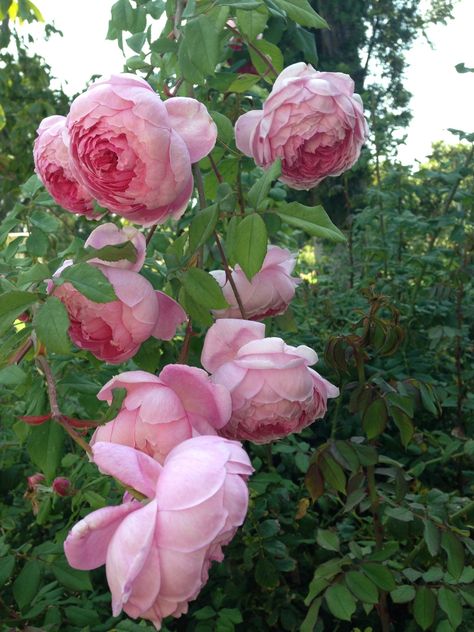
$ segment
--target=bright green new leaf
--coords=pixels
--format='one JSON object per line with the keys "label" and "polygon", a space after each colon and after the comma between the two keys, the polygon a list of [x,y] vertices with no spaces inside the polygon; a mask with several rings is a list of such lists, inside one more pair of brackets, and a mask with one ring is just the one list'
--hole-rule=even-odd
{"label": "bright green new leaf", "polygon": [[0,103],[0,131],[5,127],[6,123],[6,117],[4,109]]}
{"label": "bright green new leaf", "polygon": [[254,213],[245,217],[238,225],[236,229],[236,237],[234,249],[234,258],[241,267],[249,280],[260,270],[267,252],[267,233],[266,226],[260,215]]}
{"label": "bright green new leaf", "polygon": [[356,602],[350,591],[343,584],[336,584],[329,587],[324,594],[326,602],[330,611],[336,618],[347,621],[350,621],[356,609]]}
{"label": "bright green new leaf", "polygon": [[265,7],[261,7],[259,10],[251,11],[241,9],[237,9],[236,13],[238,30],[252,42],[256,40],[257,36],[263,33],[269,16],[268,11]]}
{"label": "bright green new leaf", "polygon": [[68,335],[68,331],[70,323],[67,311],[62,302],[56,297],[50,295],[35,315],[33,323],[38,337],[45,346],[49,352],[60,353],[67,353],[70,349],[70,341]]}
{"label": "bright green new leaf", "polygon": [[259,75],[243,73],[237,76],[230,84],[228,87],[228,92],[242,93],[246,92],[256,84],[260,79]]}
{"label": "bright green new leaf", "polygon": [[297,202],[293,202],[284,205],[280,205],[277,210],[278,215],[288,224],[304,231],[309,235],[331,240],[337,242],[342,242],[346,241],[346,237],[332,222],[322,206],[310,207],[305,206]]}

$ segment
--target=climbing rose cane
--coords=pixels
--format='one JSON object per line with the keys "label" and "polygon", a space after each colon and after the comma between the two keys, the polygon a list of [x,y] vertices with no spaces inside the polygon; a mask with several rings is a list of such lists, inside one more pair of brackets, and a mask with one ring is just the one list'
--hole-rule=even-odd
{"label": "climbing rose cane", "polygon": [[133,371],[121,373],[110,380],[99,392],[98,398],[112,403],[113,389],[126,388],[127,394],[115,419],[98,428],[92,438],[91,445],[97,442],[106,441],[131,446],[144,452],[162,463],[169,451],[184,440],[200,435],[213,435],[229,421],[231,410],[231,398],[226,388],[218,384],[213,384],[206,372],[201,369],[179,364],[165,366],[159,376],[143,371]]}
{"label": "climbing rose cane", "polygon": [[125,446],[101,442],[93,445],[93,459],[103,473],[110,474],[147,497],[143,504],[126,493],[122,505],[102,508],[90,514],[73,527],[64,544],[66,556],[72,567],[84,570],[93,569],[105,564],[108,583],[112,594],[112,614],[117,617],[122,609],[132,618],[140,617],[151,620],[159,631],[163,617],[170,615],[178,617],[187,611],[189,601],[195,599],[208,578],[208,571],[212,561],[223,561],[222,547],[230,541],[245,518],[248,501],[247,479],[253,470],[247,455],[238,443],[215,436],[201,436],[184,441],[169,453],[162,466],[146,454]]}
{"label": "climbing rose cane", "polygon": [[278,158],[282,158],[282,173],[280,180],[295,189],[308,189],[315,186],[327,176],[338,176],[353,166],[367,137],[368,130],[360,96],[354,93],[354,84],[351,78],[344,73],[318,72],[310,65],[300,62],[287,67],[278,77],[261,111],[253,110],[239,117],[235,129],[237,147],[244,153],[253,158],[258,165],[266,169]]}
{"label": "climbing rose cane", "polygon": [[[301,280],[291,275],[296,262],[294,256],[286,249],[270,245],[260,270],[249,282],[241,267],[237,264],[231,274],[246,313],[247,319],[258,320],[284,313],[294,296],[296,287]],[[225,298],[230,307],[213,312],[216,318],[241,318],[241,313],[232,288],[229,283],[223,270],[210,272],[221,286]]]}
{"label": "climbing rose cane", "polygon": [[251,440],[255,443],[266,443],[301,430],[326,414],[327,399],[337,397],[340,390],[309,367],[317,362],[318,358],[314,351],[303,345],[296,347],[286,345],[280,337],[265,338],[265,327],[262,323],[233,319],[220,319],[208,330],[205,340],[201,360],[202,365],[211,373],[212,382],[228,387],[232,398],[232,415],[228,424],[218,432],[225,437]]}
{"label": "climbing rose cane", "polygon": [[38,128],[33,152],[35,171],[47,190],[56,202],[65,209],[73,213],[84,215],[90,219],[97,219],[101,217],[101,213],[94,210],[93,205],[93,198],[88,190],[81,184],[73,173],[69,158],[68,148],[64,140],[67,135],[65,127],[66,120],[65,116],[51,116],[44,119]]}
{"label": "climbing rose cane", "polygon": [[[68,333],[75,345],[80,348],[89,350],[94,356],[111,364],[117,364],[129,359],[135,355],[143,342],[151,336],[164,340],[169,340],[175,335],[178,325],[186,320],[186,314],[178,303],[161,291],[155,291],[149,281],[135,271],[90,263],[101,270],[112,286],[118,299],[105,303],[97,303],[87,298],[68,282],[56,287],[49,281],[49,291],[61,300],[67,309],[70,322]],[[54,275],[56,277],[73,262],[68,259]]]}
{"label": "climbing rose cane", "polygon": [[192,98],[174,97],[163,102],[146,81],[134,75],[124,73],[97,81],[73,101],[67,120],[71,161],[75,175],[98,201],[104,207],[134,222],[145,226],[166,221],[170,217],[177,219],[182,215],[192,194],[193,182],[191,163],[198,162],[213,149],[217,135],[217,128],[204,105]]}

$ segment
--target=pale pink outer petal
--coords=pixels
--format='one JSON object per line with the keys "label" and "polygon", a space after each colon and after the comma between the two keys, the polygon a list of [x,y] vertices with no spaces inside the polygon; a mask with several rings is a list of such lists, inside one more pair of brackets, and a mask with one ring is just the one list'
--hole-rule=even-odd
{"label": "pale pink outer petal", "polygon": [[339,388],[331,383],[318,373],[312,369],[308,369],[312,375],[313,379],[320,389],[324,390],[327,398],[335,398],[339,396],[340,392]]}
{"label": "pale pink outer petal", "polygon": [[164,102],[169,116],[170,124],[183,139],[187,145],[191,161],[193,163],[197,162],[208,154],[214,148],[217,136],[217,128],[215,124],[204,105],[195,99],[184,97],[172,97]]}
{"label": "pale pink outer petal", "polygon": [[[134,582],[144,569],[154,543],[157,507],[156,501],[152,501],[124,519],[115,532],[111,540],[107,551],[106,566],[107,579],[112,595],[112,607],[113,615],[117,616],[129,600],[134,604]],[[153,603],[159,591],[160,586],[159,567],[155,569],[155,580],[148,584],[148,591],[143,591],[143,586],[138,586],[143,610],[147,610]],[[150,578],[148,572],[146,577]]]}
{"label": "pale pink outer petal", "polygon": [[297,62],[285,68],[278,76],[272,87],[272,93],[276,91],[281,89],[286,84],[288,80],[300,78],[306,76],[310,76],[315,74],[315,70],[311,64],[307,64],[303,62]]}
{"label": "pale pink outer petal", "polygon": [[153,337],[163,340],[170,340],[175,336],[177,327],[187,320],[187,314],[177,302],[166,294],[160,291],[156,291],[155,294],[158,302],[159,310],[158,318],[152,333]]}
{"label": "pale pink outer petal", "polygon": [[187,413],[198,414],[204,417],[215,429],[219,429],[227,423],[230,417],[232,409],[230,394],[226,388],[218,384],[213,384],[204,370],[179,364],[165,366],[160,375],[160,379],[172,389],[179,397]]}
{"label": "pale pink outer petal", "polygon": [[155,488],[162,472],[162,466],[153,459],[145,454],[128,446],[104,442],[98,442],[92,447],[93,455],[93,460],[102,472],[113,476],[126,485],[131,487],[149,498],[155,497]]}
{"label": "pale pink outer petal", "polygon": [[136,371],[131,371],[123,372],[115,376],[103,386],[97,395],[97,399],[111,403],[113,396],[112,389],[123,387],[127,388],[127,390],[131,390],[135,384],[141,385],[149,383],[152,384],[161,384],[160,380],[156,375],[143,371],[138,370]]}
{"label": "pale pink outer petal", "polygon": [[133,227],[128,226],[121,229],[114,224],[109,222],[101,225],[91,232],[84,245],[97,249],[110,245],[118,245],[131,241],[136,249],[136,261],[132,262],[125,259],[117,261],[106,261],[99,259],[90,259],[88,263],[97,263],[108,266],[117,268],[128,269],[137,272],[142,268],[146,254],[146,240],[143,234]]}
{"label": "pale pink outer petal", "polygon": [[134,501],[117,506],[105,507],[89,514],[71,529],[64,543],[65,554],[70,566],[82,570],[90,570],[105,564],[108,546],[113,535],[122,521],[128,514],[141,508],[140,504]]}
{"label": "pale pink outer petal", "polygon": [[218,367],[234,358],[241,347],[253,340],[260,340],[264,338],[265,334],[265,324],[240,319],[220,319],[210,327],[206,335],[201,356],[201,363],[204,368],[210,372],[214,372]]}
{"label": "pale pink outer petal", "polygon": [[235,135],[236,145],[239,150],[246,155],[251,157],[253,155],[251,147],[252,145],[252,140],[256,127],[261,120],[263,113],[262,111],[252,110],[240,116],[237,120],[235,126]]}
{"label": "pale pink outer petal", "polygon": [[107,442],[130,446],[134,447],[135,441],[135,431],[136,413],[134,412],[122,409],[119,413],[116,418],[101,426],[96,429],[90,441],[91,446],[99,442]]}

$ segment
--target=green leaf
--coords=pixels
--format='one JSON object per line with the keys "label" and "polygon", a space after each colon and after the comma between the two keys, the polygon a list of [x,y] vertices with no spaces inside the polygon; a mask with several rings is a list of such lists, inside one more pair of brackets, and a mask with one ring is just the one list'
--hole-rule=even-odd
{"label": "green leaf", "polygon": [[216,280],[209,274],[203,270],[196,268],[191,268],[185,272],[182,278],[182,284],[187,294],[197,303],[209,309],[222,309],[227,307],[228,305],[223,295],[220,287]]}
{"label": "green leaf", "polygon": [[[324,590],[326,589],[330,582],[325,578],[318,577],[314,577],[311,582],[309,587],[309,591],[307,596],[305,599],[305,604],[308,605],[312,602],[312,600]],[[334,574],[338,573],[338,569]]]}
{"label": "green leaf", "polygon": [[72,284],[74,288],[90,300],[97,303],[105,303],[118,300],[112,285],[102,271],[92,265],[85,263],[78,263],[64,269],[57,281],[68,282]]}
{"label": "green leaf", "polygon": [[355,473],[359,468],[360,464],[359,459],[356,452],[352,446],[347,441],[337,440],[335,443],[335,448],[337,452],[342,458],[352,472]]}
{"label": "green leaf", "polygon": [[410,585],[401,585],[396,588],[390,592],[390,596],[394,604],[395,603],[406,603],[411,601],[415,598],[416,592],[414,587]]}
{"label": "green leaf", "polygon": [[417,591],[413,608],[414,616],[415,620],[422,629],[423,630],[428,630],[434,622],[436,606],[436,600],[434,594],[428,587],[422,586],[417,589]]}
{"label": "green leaf", "polygon": [[255,570],[255,579],[257,583],[261,586],[265,588],[276,588],[279,583],[279,575],[278,571],[274,565],[272,561],[267,558],[259,558],[256,565]]}
{"label": "green leaf", "polygon": [[273,0],[275,4],[286,12],[289,18],[298,24],[316,29],[329,28],[328,23],[320,15],[315,12],[307,0]]}
{"label": "green leaf", "polygon": [[441,546],[447,554],[447,569],[454,579],[459,579],[464,568],[464,549],[459,539],[454,535],[452,531],[444,531],[441,538]]}
{"label": "green leaf", "polygon": [[127,44],[135,53],[140,53],[143,47],[146,40],[146,32],[140,32],[142,33],[137,33],[133,35],[126,39]]}
{"label": "green leaf", "polygon": [[0,103],[0,131],[5,127],[6,123],[6,117],[4,109],[2,105]]}
{"label": "green leaf", "polygon": [[373,439],[380,435],[384,431],[388,417],[386,405],[383,399],[379,398],[371,402],[363,414],[362,423],[363,428],[366,433],[369,440]]}
{"label": "green leaf", "polygon": [[38,300],[38,296],[30,292],[18,291],[12,291],[0,294],[0,334],[4,333],[18,316],[29,307]]}
{"label": "green leaf", "polygon": [[[253,64],[256,70],[266,82],[272,84],[283,69],[284,63],[283,55],[279,48],[274,44],[265,40],[257,40],[249,50],[250,56]],[[261,55],[256,52],[256,50],[260,51]],[[262,59],[262,55],[266,60]]]}
{"label": "green leaf", "polygon": [[214,320],[208,309],[207,309],[201,304],[197,302],[185,291],[184,287],[182,287],[179,293],[179,302],[192,321],[197,323],[204,327],[209,327],[213,324]]}
{"label": "green leaf", "polygon": [[388,568],[380,564],[368,563],[361,566],[362,570],[365,574],[370,579],[382,590],[390,592],[396,588],[396,584],[392,574]]}
{"label": "green leaf", "polygon": [[314,34],[298,25],[295,25],[294,35],[295,47],[302,52],[305,61],[317,66],[319,60],[316,47],[316,42]]}
{"label": "green leaf", "polygon": [[214,0],[214,6],[224,6],[235,7],[241,10],[252,11],[250,10],[259,9],[262,5],[264,0]]}
{"label": "green leaf", "polygon": [[217,204],[215,204],[198,212],[190,224],[189,233],[189,253],[193,254],[207,241],[214,231],[219,215],[219,210]]}
{"label": "green leaf", "polygon": [[205,76],[197,66],[194,59],[192,50],[185,37],[181,37],[178,53],[178,61],[181,72],[184,79],[192,84],[195,83],[201,85],[205,83]]}
{"label": "green leaf", "polygon": [[101,424],[104,424],[116,418],[122,406],[124,400],[127,395],[127,389],[123,387],[117,387],[112,389],[112,401],[109,406],[106,413],[101,420]]}
{"label": "green leaf", "polygon": [[390,411],[395,424],[398,428],[400,433],[400,437],[403,445],[405,447],[409,444],[412,438],[414,433],[414,429],[412,421],[406,413],[400,409],[396,407],[391,407]]}
{"label": "green leaf", "polygon": [[0,586],[3,586],[8,579],[12,575],[15,564],[15,557],[12,555],[8,555],[1,558],[0,561]]}
{"label": "green leaf", "polygon": [[248,193],[248,198],[252,206],[257,210],[260,208],[263,202],[267,197],[273,181],[281,175],[281,159],[277,159],[264,174],[263,176],[254,183]]}
{"label": "green leaf", "polygon": [[204,15],[201,15],[189,21],[183,29],[185,45],[192,56],[192,63],[201,71],[204,76],[213,74],[219,58],[219,50],[218,33],[212,20]]}
{"label": "green leaf", "polygon": [[277,214],[288,224],[304,231],[309,235],[331,240],[335,242],[342,242],[346,241],[346,237],[332,222],[322,206],[310,207],[305,206],[297,202],[293,202],[278,206]]}
{"label": "green leaf", "polygon": [[342,493],[346,493],[346,477],[341,467],[328,452],[324,452],[320,455],[319,466],[325,481],[326,481],[329,486]]}
{"label": "green leaf", "polygon": [[20,573],[13,584],[12,591],[16,602],[21,610],[30,605],[31,602],[36,595],[39,587],[41,575],[41,568],[40,563],[36,560],[29,560],[24,565]]}
{"label": "green leaf", "polygon": [[462,623],[463,617],[463,610],[462,605],[457,594],[451,590],[444,586],[441,586],[438,591],[438,603],[440,607],[448,617],[449,621],[455,630]]}
{"label": "green leaf", "polygon": [[238,225],[236,231],[236,238],[234,250],[234,256],[236,261],[241,267],[249,280],[261,269],[264,260],[267,253],[267,232],[265,224],[260,215],[254,213],[245,217]]}
{"label": "green leaf", "polygon": [[356,603],[350,591],[343,584],[336,584],[329,587],[324,594],[327,605],[330,611],[336,618],[347,621],[350,621],[356,609]]}
{"label": "green leaf", "polygon": [[44,211],[35,210],[29,217],[31,224],[46,233],[53,233],[58,231],[61,226],[61,222],[52,214]]}
{"label": "green leaf", "polygon": [[430,520],[427,519],[423,521],[424,523],[424,528],[423,537],[427,548],[429,552],[432,557],[436,556],[439,552],[441,540],[441,532],[439,528]]}
{"label": "green leaf", "polygon": [[334,551],[338,552],[340,548],[340,543],[339,538],[336,533],[332,531],[323,529],[317,529],[317,536],[316,540],[319,545],[323,548],[327,550]]}
{"label": "green leaf", "polygon": [[66,563],[54,562],[56,563],[51,564],[51,569],[58,582],[70,590],[77,591],[92,590],[93,588],[90,579],[89,572],[73,569]]}
{"label": "green leaf", "polygon": [[11,386],[16,386],[25,382],[27,378],[26,373],[17,365],[12,365],[4,368],[0,370],[0,385]]}
{"label": "green leaf", "polygon": [[402,522],[410,522],[414,520],[414,516],[412,512],[406,508],[402,507],[388,507],[385,511],[386,515],[395,519]]}
{"label": "green leaf", "polygon": [[234,128],[232,123],[228,117],[221,113],[216,111],[211,111],[210,114],[215,123],[217,127],[218,135],[218,139],[222,141],[227,144],[232,143],[234,136]]}
{"label": "green leaf", "polygon": [[256,40],[257,36],[263,33],[268,19],[268,11],[265,7],[261,7],[258,11],[251,11],[240,9],[238,8],[236,12],[237,23],[240,33],[247,37],[252,42]]}
{"label": "green leaf", "polygon": [[35,263],[32,267],[23,272],[18,275],[18,285],[21,286],[29,285],[31,283],[39,282],[49,278],[51,274],[47,265],[43,263]]}
{"label": "green leaf", "polygon": [[83,604],[81,607],[73,605],[69,606],[64,609],[65,614],[69,623],[79,627],[82,631],[87,626],[96,625],[100,623],[101,621],[99,613],[93,609],[93,605],[87,605]]}
{"label": "green leaf", "polygon": [[270,538],[277,534],[280,530],[280,526],[278,521],[273,519],[269,519],[260,523],[258,529],[259,535],[263,538]]}
{"label": "green leaf", "polygon": [[26,250],[29,254],[35,257],[40,257],[46,255],[49,247],[49,240],[46,234],[41,230],[33,226],[25,243]]}
{"label": "green leaf", "polygon": [[322,602],[322,598],[318,598],[313,601],[310,606],[305,618],[301,624],[299,631],[302,632],[313,632],[314,629],[317,622],[320,608]]}
{"label": "green leaf", "polygon": [[64,432],[60,425],[54,421],[50,420],[38,426],[31,427],[27,442],[27,448],[31,459],[44,473],[48,480],[53,478],[60,463],[63,451],[64,443]]}
{"label": "green leaf", "polygon": [[125,243],[114,245],[108,245],[98,249],[88,247],[84,249],[86,254],[84,258],[85,261],[92,259],[99,259],[103,261],[114,262],[125,260],[129,261],[133,263],[136,262],[137,256],[137,249],[131,241],[126,241]]}
{"label": "green leaf", "polygon": [[347,586],[357,599],[366,603],[374,604],[378,602],[378,590],[375,584],[367,577],[363,573],[355,571],[350,571],[345,574],[344,579]]}
{"label": "green leaf", "polygon": [[68,335],[68,331],[70,323],[67,311],[62,302],[56,297],[50,295],[35,315],[33,323],[38,337],[45,346],[49,352],[60,353],[68,353],[70,350],[70,341]]}
{"label": "green leaf", "polygon": [[28,198],[32,198],[38,191],[43,185],[41,181],[36,174],[33,174],[25,183],[20,186],[21,191],[24,196]]}
{"label": "green leaf", "polygon": [[230,84],[227,91],[237,93],[242,93],[246,92],[256,84],[260,79],[259,75],[243,73],[237,76]]}

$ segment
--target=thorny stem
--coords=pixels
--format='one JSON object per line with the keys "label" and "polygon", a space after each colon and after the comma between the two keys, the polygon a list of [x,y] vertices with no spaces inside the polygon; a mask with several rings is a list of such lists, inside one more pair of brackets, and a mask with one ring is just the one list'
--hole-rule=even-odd
{"label": "thorny stem", "polygon": [[8,362],[9,365],[14,364],[18,364],[25,356],[32,347],[33,345],[33,341],[31,337],[22,344],[11,357]]}
{"label": "thorny stem", "polygon": [[214,231],[214,236],[221,258],[224,267],[226,278],[230,285],[234,294],[236,300],[243,319],[247,321],[247,315],[240,296],[231,273],[229,265],[219,237],[216,231]]}
{"label": "thorny stem", "polygon": [[180,33],[180,25],[183,11],[185,7],[187,0],[176,0],[176,9],[174,17],[174,21],[173,32],[175,39],[178,40]]}
{"label": "thorny stem", "polygon": [[157,228],[157,223],[150,228],[150,229],[146,237],[146,246],[148,246]]}
{"label": "thorny stem", "polygon": [[[276,78],[279,74],[276,70],[269,58],[260,51],[251,41],[245,40],[247,46],[253,50],[262,60],[275,75]],[[235,28],[226,23],[226,28],[235,34],[241,39],[245,39],[239,31]]]}
{"label": "thorny stem", "polygon": [[90,455],[92,454],[92,450],[88,443],[69,425],[65,417],[61,412],[58,406],[56,385],[52,371],[44,355],[39,355],[37,358],[37,363],[40,367],[46,379],[51,412],[51,416],[52,420],[60,424],[75,442]]}
{"label": "thorny stem", "polygon": [[222,175],[221,175],[213,158],[211,154],[209,154],[208,157],[209,158],[212,169],[219,183],[222,183],[223,181]]}
{"label": "thorny stem", "polygon": [[183,364],[187,362],[189,351],[190,340],[193,333],[192,324],[191,318],[190,320],[189,318],[186,328],[185,336],[181,350],[178,359],[178,363]]}
{"label": "thorny stem", "polygon": [[[246,313],[242,301],[231,274],[230,268],[224,251],[218,235],[216,231],[214,231],[214,238],[225,270],[226,278],[232,289],[241,313],[243,319],[247,319]],[[206,208],[206,201],[201,171],[196,163],[192,165],[193,173],[196,186],[198,191],[199,203],[201,209]]]}

